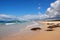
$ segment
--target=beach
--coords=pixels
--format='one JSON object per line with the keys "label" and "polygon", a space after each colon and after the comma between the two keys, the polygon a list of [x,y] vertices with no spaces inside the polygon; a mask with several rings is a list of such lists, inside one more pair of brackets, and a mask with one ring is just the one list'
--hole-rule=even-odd
{"label": "beach", "polygon": [[0,35],[0,40],[60,40],[60,28],[59,27],[55,28],[53,28],[53,31],[45,31],[48,30],[46,23],[49,22],[47,23],[51,22],[49,23],[55,23],[53,22],[58,23],[60,22],[60,21],[42,21],[44,22],[40,21],[42,22],[39,21],[38,23],[44,23],[43,26],[42,28],[41,26],[41,30],[35,30],[35,31],[28,29],[29,27],[28,28],[23,30],[24,31],[18,32],[20,31],[10,34],[11,35],[7,35],[2,37]]}
{"label": "beach", "polygon": [[0,40],[60,40],[60,0],[0,0]]}

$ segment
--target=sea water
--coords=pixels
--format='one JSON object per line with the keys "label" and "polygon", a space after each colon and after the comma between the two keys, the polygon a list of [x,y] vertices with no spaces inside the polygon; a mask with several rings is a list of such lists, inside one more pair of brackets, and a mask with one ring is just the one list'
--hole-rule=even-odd
{"label": "sea water", "polygon": [[26,29],[35,25],[35,26],[39,24],[34,21],[27,21],[29,22],[17,23],[0,23],[0,37],[4,36],[15,33],[20,32],[25,29]]}

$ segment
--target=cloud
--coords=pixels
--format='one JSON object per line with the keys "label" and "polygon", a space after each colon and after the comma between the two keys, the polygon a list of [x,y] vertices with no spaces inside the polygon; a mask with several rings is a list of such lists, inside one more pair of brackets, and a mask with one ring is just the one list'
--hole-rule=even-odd
{"label": "cloud", "polygon": [[0,20],[4,20],[8,21],[9,20],[13,20],[17,18],[16,16],[4,14],[0,14]]}
{"label": "cloud", "polygon": [[[60,0],[56,0],[55,2],[51,3],[49,9],[48,7],[45,14],[43,14],[31,15],[27,15],[23,16],[23,19],[43,19],[47,18],[58,19],[60,18]],[[40,7],[37,8],[40,9]]]}
{"label": "cloud", "polygon": [[60,17],[60,0],[58,0],[50,4],[50,7],[47,9],[46,14],[50,16],[48,17],[57,17],[58,14]]}
{"label": "cloud", "polygon": [[15,18],[16,16],[4,14],[0,14],[0,17],[12,18]]}
{"label": "cloud", "polygon": [[38,14],[36,15],[32,14],[28,14],[30,15],[25,15],[21,17],[20,16],[20,21],[21,19],[26,20],[35,20],[40,19],[41,20],[50,16],[46,15],[47,14]]}
{"label": "cloud", "polygon": [[[34,15],[34,14],[25,15],[23,17],[20,17],[20,19],[23,19],[23,20],[29,20],[29,19],[45,19],[45,18],[53,18],[54,17],[55,18],[56,15],[56,18],[57,18],[57,15],[60,15],[60,0],[58,0],[50,4],[50,7],[49,8],[48,7],[45,14],[43,14],[39,12],[37,15]],[[38,7],[38,11],[40,9],[40,7]],[[39,5],[40,5],[40,4]],[[40,13],[40,14],[39,13]]]}

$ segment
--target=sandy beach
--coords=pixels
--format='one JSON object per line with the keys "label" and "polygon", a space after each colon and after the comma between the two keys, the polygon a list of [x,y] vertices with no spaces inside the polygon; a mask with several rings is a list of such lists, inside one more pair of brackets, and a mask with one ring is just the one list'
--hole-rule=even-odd
{"label": "sandy beach", "polygon": [[[22,34],[12,35],[6,37],[6,36],[0,39],[3,40],[60,40],[60,30],[59,32],[60,29],[58,28],[56,29],[54,30],[56,31],[36,31],[23,33]],[[57,29],[58,29],[58,30],[57,31]]]}
{"label": "sandy beach", "polygon": [[60,40],[60,0],[0,0],[0,40]]}
{"label": "sandy beach", "polygon": [[[53,31],[45,31],[49,29],[46,27],[46,25],[43,27],[45,28],[43,28],[40,30],[34,31],[30,30],[30,31],[27,29],[21,32],[19,32],[12,34],[8,36],[0,37],[0,40],[60,40],[60,28],[59,27],[55,28],[53,28]],[[52,22],[50,21],[47,23],[51,22],[52,23],[56,22],[54,23],[59,23],[59,21],[55,22],[56,21]],[[45,22],[46,22],[45,20],[44,25],[45,24],[47,24]],[[40,22],[39,21],[39,23],[40,23]],[[26,30],[27,30],[27,31],[26,32]]]}

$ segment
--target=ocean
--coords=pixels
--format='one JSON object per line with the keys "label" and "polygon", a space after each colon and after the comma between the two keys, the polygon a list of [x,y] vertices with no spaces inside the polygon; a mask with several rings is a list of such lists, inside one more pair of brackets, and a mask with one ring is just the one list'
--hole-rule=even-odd
{"label": "ocean", "polygon": [[17,23],[0,23],[0,37],[7,36],[7,35],[16,33],[21,32],[26,29],[31,28],[33,25],[34,27],[40,25],[35,21],[27,21],[29,22]]}

